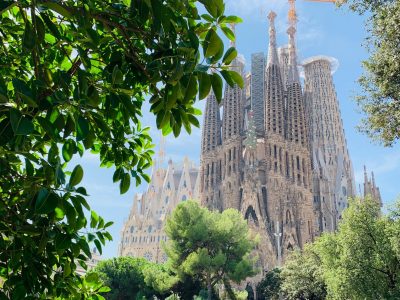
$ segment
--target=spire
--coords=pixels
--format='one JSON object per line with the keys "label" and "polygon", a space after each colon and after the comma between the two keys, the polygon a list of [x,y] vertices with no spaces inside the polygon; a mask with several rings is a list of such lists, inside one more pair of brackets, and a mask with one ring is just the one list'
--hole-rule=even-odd
{"label": "spire", "polygon": [[268,15],[269,23],[269,44],[268,61],[267,65],[278,65],[277,45],[276,40],[276,33],[274,21],[276,17],[277,16],[275,12],[271,11]]}
{"label": "spire", "polygon": [[[222,141],[225,141],[231,138],[233,138],[241,134],[243,128],[242,124],[243,118],[242,111],[243,101],[242,99],[244,95],[243,91],[236,85],[232,87],[229,85],[225,85],[223,104],[222,131]],[[233,61],[230,68],[243,76],[244,66],[244,62],[238,55]],[[230,24],[231,29],[235,34],[235,24]],[[236,45],[234,41],[231,41],[231,46],[235,47]]]}
{"label": "spire", "polygon": [[285,108],[284,97],[284,91],[278,58],[276,44],[276,35],[274,23],[274,19],[276,18],[276,14],[272,11],[267,15],[270,22],[269,37],[269,46],[268,61],[266,69],[265,78],[266,83],[265,86],[265,115],[264,113],[265,130],[270,133],[277,134],[284,137],[284,112]]}
{"label": "spire", "polygon": [[367,172],[366,167],[364,164],[364,184],[367,184],[368,180]]}
{"label": "spire", "polygon": [[215,149],[221,142],[221,122],[220,118],[219,105],[215,96],[213,92],[211,92],[207,99],[205,112],[204,117],[204,121],[202,137],[202,153],[204,153]]}
{"label": "spire", "polygon": [[286,135],[289,140],[306,146],[307,140],[306,123],[304,102],[297,64],[297,57],[295,43],[296,26],[297,18],[295,7],[295,0],[289,0],[290,7],[288,17],[289,27],[287,31],[289,37],[288,52],[288,74],[286,86],[287,94],[287,112],[286,110],[287,130]]}
{"label": "spire", "polygon": [[288,84],[290,84],[294,82],[298,82],[300,81],[299,76],[299,74],[297,66],[297,57],[295,43],[295,36],[296,30],[294,26],[290,26],[287,31],[289,38],[288,53],[289,51],[289,63],[288,80]]}
{"label": "spire", "polygon": [[375,189],[376,187],[374,175],[374,174],[373,170],[371,173],[372,183],[373,188]]}

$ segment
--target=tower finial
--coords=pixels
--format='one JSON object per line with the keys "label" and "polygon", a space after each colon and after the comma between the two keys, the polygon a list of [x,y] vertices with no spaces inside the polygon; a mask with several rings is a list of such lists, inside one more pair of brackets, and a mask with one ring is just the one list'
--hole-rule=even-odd
{"label": "tower finial", "polygon": [[291,25],[288,29],[287,32],[289,36],[289,43],[288,47],[289,57],[289,66],[288,83],[299,82],[299,75],[297,65],[297,56],[295,42],[295,35],[296,31],[295,27]]}
{"label": "tower finial", "polygon": [[269,44],[268,61],[268,65],[278,65],[278,58],[276,46],[276,33],[274,21],[277,15],[274,11],[270,11],[268,15],[269,23]]}

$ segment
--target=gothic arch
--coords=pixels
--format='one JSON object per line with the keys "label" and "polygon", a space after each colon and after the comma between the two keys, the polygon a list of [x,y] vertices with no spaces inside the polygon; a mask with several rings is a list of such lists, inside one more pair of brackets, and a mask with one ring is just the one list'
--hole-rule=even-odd
{"label": "gothic arch", "polygon": [[249,205],[245,213],[245,219],[248,220],[250,216],[252,218],[257,226],[259,225],[258,223],[258,219],[255,211],[253,207],[253,206]]}

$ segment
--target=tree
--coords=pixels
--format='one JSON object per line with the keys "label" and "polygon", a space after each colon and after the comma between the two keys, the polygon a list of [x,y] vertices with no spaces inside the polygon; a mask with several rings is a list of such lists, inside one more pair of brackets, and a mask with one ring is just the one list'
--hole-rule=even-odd
{"label": "tree", "polygon": [[[149,278],[154,278],[152,270],[161,268],[161,266],[149,262],[145,259],[141,258],[125,257],[120,257],[101,261],[89,274],[97,274],[105,286],[109,287],[110,291],[103,295],[106,299],[113,300],[125,299],[130,300],[141,299],[144,297],[148,299],[155,295],[159,295],[158,290],[153,287],[158,284],[150,282]],[[161,295],[166,291],[162,291]],[[149,270],[151,274],[149,276]]]}
{"label": "tree", "polygon": [[[88,243],[94,242],[99,250],[111,237],[106,228],[111,225],[92,211],[86,201],[87,191],[80,183],[84,174],[82,166],[70,166],[71,159],[77,155],[82,156],[89,151],[97,155],[101,166],[115,168],[113,181],[119,183],[121,193],[127,193],[133,177],[137,185],[149,178],[145,171],[151,166],[152,144],[147,128],[142,127],[140,122],[142,103],[149,99],[159,129],[165,134],[179,135],[182,125],[188,132],[199,123],[196,117],[201,112],[193,107],[197,97],[204,99],[212,88],[220,101],[223,77],[230,84],[243,86],[243,78],[228,68],[237,53],[233,47],[224,52],[223,42],[216,32],[220,29],[231,40],[235,36],[226,23],[238,23],[240,19],[233,16],[224,16],[223,0],[118,0],[114,1],[94,0],[0,0],[0,239],[0,276],[5,280],[0,296],[15,299],[24,299],[38,295],[45,297],[80,297],[79,285],[83,282],[74,272],[77,262],[85,266],[85,260],[91,256]],[[199,3],[204,6],[207,13],[201,16],[198,12]],[[91,214],[90,223],[85,218],[86,210]]]}
{"label": "tree", "polygon": [[281,278],[281,269],[276,268],[266,273],[264,278],[259,282],[256,288],[257,294],[257,299],[260,300],[267,299],[274,300],[278,300],[280,291],[281,283],[282,279]]}
{"label": "tree", "polygon": [[369,35],[366,41],[367,49],[371,54],[367,61],[362,62],[366,73],[358,80],[363,90],[363,94],[357,97],[358,103],[366,115],[361,127],[365,132],[375,139],[380,141],[386,146],[391,145],[397,141],[400,137],[400,45],[398,41],[400,38],[400,25],[398,21],[400,18],[400,2],[396,0],[347,0],[342,3],[349,5],[350,9],[361,14],[368,12],[367,24]]}
{"label": "tree", "polygon": [[285,262],[280,275],[282,280],[281,289],[282,293],[285,295],[287,299],[298,299],[321,300],[326,299],[326,286],[322,275],[321,262],[319,257],[313,250],[312,245],[305,245],[305,248],[301,252],[299,249],[292,251]]}
{"label": "tree", "polygon": [[250,252],[254,249],[255,243],[251,238],[247,224],[239,212],[233,209],[228,209],[222,212],[210,211],[206,208],[201,207],[196,201],[187,201],[178,205],[174,211],[171,217],[167,219],[165,231],[169,239],[164,249],[168,255],[172,270],[176,272],[179,276],[186,274],[190,276],[197,276],[208,290],[208,299],[211,299],[212,290],[216,283],[231,280],[235,282],[239,282],[247,277],[254,275],[253,262],[249,257]]}
{"label": "tree", "polygon": [[355,199],[350,202],[350,207],[345,211],[337,233],[327,233],[317,240],[313,248],[320,258],[323,277],[327,287],[327,294],[329,299],[398,299],[400,295],[400,276],[399,249],[400,221],[398,217],[400,211],[397,207],[389,216],[380,216],[380,209],[379,204],[368,196],[364,199]]}

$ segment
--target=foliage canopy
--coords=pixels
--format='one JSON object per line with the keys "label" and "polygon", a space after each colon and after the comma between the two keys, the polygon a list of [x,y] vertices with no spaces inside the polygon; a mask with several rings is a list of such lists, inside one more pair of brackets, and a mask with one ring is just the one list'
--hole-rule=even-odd
{"label": "foliage canopy", "polygon": [[[80,183],[85,173],[80,165],[70,166],[71,159],[90,151],[95,154],[103,167],[115,167],[113,181],[119,184],[121,193],[127,193],[133,177],[137,184],[149,179],[145,171],[151,164],[152,146],[147,127],[143,129],[140,122],[142,103],[149,98],[158,128],[165,134],[172,132],[176,137],[183,127],[188,131],[199,124],[196,117],[200,112],[193,107],[197,96],[204,98],[212,87],[216,95],[221,95],[222,77],[232,84],[243,84],[242,78],[228,67],[238,52],[232,48],[226,51],[218,34],[219,27],[230,40],[235,36],[226,24],[240,22],[239,17],[225,16],[223,0],[131,0],[108,1],[100,0],[8,0],[0,2],[0,253],[0,275],[5,281],[0,296],[14,299],[24,299],[42,295],[46,297],[81,297],[82,280],[74,272],[78,262],[83,265],[90,254],[89,243],[94,242],[99,250],[111,237],[107,231],[108,223],[91,210],[86,200],[87,191]],[[200,16],[197,9],[199,2],[206,8],[207,14]],[[91,214],[90,222],[86,222],[85,213]],[[217,72],[208,74],[210,68]]]}
{"label": "foliage canopy", "polygon": [[358,102],[366,117],[363,121],[361,128],[365,132],[372,137],[387,146],[394,144],[400,137],[400,46],[399,42],[400,36],[400,2],[396,0],[349,0],[344,2],[353,10],[361,14],[368,12],[367,27],[369,35],[366,41],[367,48],[371,55],[363,64],[365,71],[364,75],[358,80],[364,93],[357,97]]}
{"label": "foliage canopy", "polygon": [[253,262],[249,257],[250,252],[254,249],[255,243],[250,236],[247,224],[239,212],[233,209],[227,209],[221,213],[210,211],[206,208],[200,207],[198,203],[194,201],[187,201],[178,205],[171,216],[167,221],[165,230],[169,240],[165,247],[172,269],[180,276],[185,274],[198,277],[201,280],[208,291],[208,299],[211,299],[212,289],[216,283],[220,282],[229,281],[239,282],[247,277],[254,275]]}

